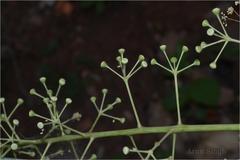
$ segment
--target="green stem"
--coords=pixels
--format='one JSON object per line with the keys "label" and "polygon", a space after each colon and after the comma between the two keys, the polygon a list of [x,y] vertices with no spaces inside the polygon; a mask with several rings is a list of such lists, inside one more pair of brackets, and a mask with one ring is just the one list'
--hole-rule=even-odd
{"label": "green stem", "polygon": [[100,113],[98,113],[98,115],[95,120],[90,129],[89,132],[92,132],[96,125],[100,117]]}
{"label": "green stem", "polygon": [[176,141],[176,134],[174,132],[173,137],[172,150],[172,154],[171,159],[174,160],[175,155]]}
{"label": "green stem", "polygon": [[231,38],[230,39],[229,41],[232,42],[240,44],[240,40]]}
{"label": "green stem", "polygon": [[93,138],[104,138],[108,137],[127,136],[136,135],[149,134],[153,134],[166,133],[172,130],[172,133],[176,133],[195,132],[209,132],[226,131],[230,132],[231,131],[240,131],[240,124],[217,124],[197,125],[186,125],[184,124],[180,125],[167,126],[155,127],[147,127],[128,129],[109,131],[105,131],[88,133],[84,133],[84,135],[66,135],[62,136],[43,139],[24,140],[20,139],[21,140],[13,139],[13,141],[18,141],[19,145],[32,144],[54,143],[70,141]]}
{"label": "green stem", "polygon": [[181,117],[180,107],[179,100],[179,96],[178,85],[177,72],[173,72],[174,78],[175,93],[176,101],[177,109],[178,123],[180,126],[182,124]]}
{"label": "green stem", "polygon": [[72,141],[71,140],[70,144],[73,152],[76,159],[79,160],[79,158],[76,150],[74,145]]}
{"label": "green stem", "polygon": [[135,117],[135,118],[137,122],[137,127],[140,128],[142,127],[141,123],[139,119],[138,113],[137,113],[136,109],[132,96],[131,92],[129,87],[128,80],[124,80],[125,86],[126,86],[129,97],[132,107]]}
{"label": "green stem", "polygon": [[48,143],[41,157],[41,160],[44,160],[45,158],[45,156],[48,150],[51,145],[51,143]]}
{"label": "green stem", "polygon": [[90,138],[90,139],[82,155],[80,159],[83,160],[89,148],[94,140],[94,138]]}

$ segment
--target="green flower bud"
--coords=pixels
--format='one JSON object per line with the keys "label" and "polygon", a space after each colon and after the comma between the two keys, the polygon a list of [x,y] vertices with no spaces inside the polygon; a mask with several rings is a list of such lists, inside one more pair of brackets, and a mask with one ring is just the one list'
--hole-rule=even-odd
{"label": "green flower bud", "polygon": [[72,103],[72,99],[70,98],[66,98],[65,102],[66,100],[66,104],[71,104]]}
{"label": "green flower bud", "polygon": [[5,98],[1,97],[0,99],[0,103],[4,103],[5,102]]}
{"label": "green flower bud", "polygon": [[173,63],[176,63],[177,62],[177,58],[175,57],[173,57],[169,60]]}
{"label": "green flower bud", "polygon": [[12,143],[11,146],[12,151],[13,150],[17,150],[18,149],[18,145],[16,143]]}
{"label": "green flower bud", "polygon": [[29,113],[29,117],[34,117],[35,116],[35,112],[32,110],[30,110]]}
{"label": "green flower bud", "polygon": [[165,51],[166,49],[166,45],[161,45],[160,48],[160,50]]}
{"label": "green flower bud", "polygon": [[17,104],[19,104],[19,105],[23,104],[24,100],[22,98],[18,98],[17,100]]}
{"label": "green flower bud", "polygon": [[197,53],[200,53],[202,51],[202,47],[200,46],[196,46],[195,49]]}
{"label": "green flower bud", "polygon": [[125,50],[124,48],[121,48],[117,51],[121,54],[124,54]]}
{"label": "green flower bud", "polygon": [[130,150],[127,146],[124,146],[122,152],[123,150],[124,155],[125,155],[129,154]]}
{"label": "green flower bud", "polygon": [[31,88],[29,92],[30,94],[31,95],[35,95],[36,93],[36,91],[33,87],[32,90]]}
{"label": "green flower bud", "polygon": [[44,124],[42,122],[38,122],[37,125],[37,126],[39,129],[43,129],[44,128]]}
{"label": "green flower bud", "polygon": [[217,16],[218,16],[220,12],[220,8],[214,8],[212,11],[212,13],[216,15]]}
{"label": "green flower bud", "polygon": [[19,120],[17,119],[13,119],[13,124],[16,126],[20,125],[19,124]]}
{"label": "green flower bud", "polygon": [[213,36],[214,34],[214,29],[210,28],[207,30],[207,35],[209,36]]}
{"label": "green flower bud", "polygon": [[49,98],[45,98],[44,97],[43,102],[47,104],[49,102]]}
{"label": "green flower bud", "polygon": [[143,55],[139,55],[138,60],[141,61],[145,60],[145,57]]}
{"label": "green flower bud", "polygon": [[205,43],[207,42],[202,41],[204,42],[201,42],[200,46],[201,48],[205,48],[207,44]]}
{"label": "green flower bud", "polygon": [[151,65],[156,65],[157,63],[156,59],[153,58],[151,61]]}
{"label": "green flower bud", "polygon": [[52,95],[53,93],[53,92],[50,88],[47,92],[48,95]]}
{"label": "green flower bud", "polygon": [[101,68],[105,68],[108,67],[107,63],[104,61],[102,61],[100,65]]}
{"label": "green flower bud", "polygon": [[116,59],[118,62],[121,62],[121,57],[119,56],[117,56]]}
{"label": "green flower bud", "polygon": [[104,89],[106,88],[102,89],[102,93],[105,94],[107,94],[108,90],[109,89]]}
{"label": "green flower bud", "polygon": [[45,83],[46,81],[46,77],[42,77],[39,79],[41,83]]}
{"label": "green flower bud", "polygon": [[125,118],[120,118],[120,123],[123,123],[121,124],[125,123]]}
{"label": "green flower bud", "polygon": [[51,99],[54,103],[55,102],[59,99],[55,96],[52,96]]}
{"label": "green flower bud", "polygon": [[187,52],[189,50],[187,46],[183,46],[182,49],[183,52]]}
{"label": "green flower bud", "polygon": [[117,103],[121,103],[121,100],[118,96],[115,101]]}
{"label": "green flower bud", "polygon": [[59,80],[59,85],[63,86],[63,85],[67,84],[66,83],[65,79],[61,78]]}
{"label": "green flower bud", "polygon": [[142,67],[145,68],[148,66],[147,62],[146,61],[142,61],[141,64]]}
{"label": "green flower bud", "polygon": [[90,158],[90,160],[97,160],[97,158],[96,154],[92,154]]}
{"label": "green flower bud", "polygon": [[122,58],[121,64],[122,63],[123,64],[127,64],[128,63],[128,59],[126,58]]}
{"label": "green flower bud", "polygon": [[78,122],[82,116],[79,112],[75,112],[74,114],[73,112],[72,119],[76,119]]}
{"label": "green flower bud", "polygon": [[209,65],[211,69],[216,69],[217,67],[216,63],[215,62],[211,62],[213,63],[209,63],[211,64]]}
{"label": "green flower bud", "polygon": [[90,99],[91,102],[94,103],[96,102],[96,97],[94,96],[93,95]]}
{"label": "green flower bud", "polygon": [[202,21],[202,26],[205,27],[209,26],[209,24],[208,19],[207,21],[206,19]]}
{"label": "green flower bud", "polygon": [[200,64],[200,60],[199,59],[195,59],[194,61],[194,65],[199,66]]}

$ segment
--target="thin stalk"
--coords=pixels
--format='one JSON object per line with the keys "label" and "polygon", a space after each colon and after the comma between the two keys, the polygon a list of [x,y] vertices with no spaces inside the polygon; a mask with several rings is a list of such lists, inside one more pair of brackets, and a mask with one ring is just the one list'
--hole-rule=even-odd
{"label": "thin stalk", "polygon": [[51,145],[51,143],[48,143],[41,157],[41,160],[44,160],[46,154],[48,150]]}
{"label": "thin stalk", "polygon": [[94,138],[90,138],[90,139],[82,155],[80,159],[83,160],[89,148],[94,140]]}
{"label": "thin stalk", "polygon": [[136,109],[132,96],[131,92],[129,87],[128,80],[124,80],[125,85],[127,89],[128,94],[132,107],[135,117],[135,118],[137,122],[137,127],[140,128],[142,127],[141,123],[139,119],[138,113],[137,113]]}
{"label": "thin stalk", "polygon": [[95,120],[90,129],[89,132],[92,132],[96,125],[100,117],[100,116],[99,112],[98,115]]}
{"label": "thin stalk", "polygon": [[174,78],[175,93],[176,100],[177,112],[178,120],[178,124],[181,125],[182,124],[181,117],[180,107],[179,98],[178,83],[177,73],[178,74],[177,72],[173,72]]}
{"label": "thin stalk", "polygon": [[176,134],[174,132],[173,137],[172,150],[172,154],[171,158],[174,160],[175,155],[176,141]]}
{"label": "thin stalk", "polygon": [[77,160],[79,160],[79,157],[77,153],[74,145],[72,141],[71,140],[70,144],[73,151],[74,155]]}

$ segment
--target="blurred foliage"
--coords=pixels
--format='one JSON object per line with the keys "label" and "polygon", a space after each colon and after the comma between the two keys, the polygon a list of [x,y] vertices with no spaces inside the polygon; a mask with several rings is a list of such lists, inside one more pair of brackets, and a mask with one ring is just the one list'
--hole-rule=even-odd
{"label": "blurred foliage", "polygon": [[99,14],[103,12],[106,6],[105,7],[105,2],[103,1],[80,1],[80,7],[84,9],[90,9],[94,8],[96,13]]}

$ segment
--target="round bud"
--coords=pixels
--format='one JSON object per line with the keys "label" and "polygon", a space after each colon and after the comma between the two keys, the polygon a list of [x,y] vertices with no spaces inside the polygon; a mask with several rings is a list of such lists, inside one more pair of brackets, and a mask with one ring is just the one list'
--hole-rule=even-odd
{"label": "round bud", "polygon": [[39,79],[41,83],[45,83],[46,81],[46,77],[42,77]]}
{"label": "round bud", "polygon": [[1,97],[0,99],[0,103],[4,103],[5,102],[5,98]]}
{"label": "round bud", "polygon": [[5,114],[1,114],[0,117],[0,119],[4,121],[6,117]]}
{"label": "round bud", "polygon": [[49,102],[49,98],[45,98],[44,97],[43,102],[47,104]]}
{"label": "round bud", "polygon": [[66,104],[71,104],[72,103],[72,99],[70,98],[66,98],[65,102],[66,100]]}
{"label": "round bud", "polygon": [[199,59],[195,59],[194,61],[194,65],[199,66],[200,64],[200,60]]}
{"label": "round bud", "polygon": [[13,150],[17,150],[18,146],[16,143],[12,143],[11,146],[12,151]]}
{"label": "round bud", "polygon": [[117,51],[121,54],[124,54],[125,50],[124,48],[121,48]]}
{"label": "round bud", "polygon": [[28,152],[29,154],[29,156],[34,157],[35,157],[36,153],[34,152]]}
{"label": "round bud", "polygon": [[44,124],[42,122],[38,122],[37,125],[37,126],[39,129],[43,129],[44,128]]}
{"label": "round bud", "polygon": [[30,94],[31,95],[37,94],[36,93],[36,91],[33,87],[32,90],[31,88],[29,92]]}
{"label": "round bud", "polygon": [[123,123],[125,122],[125,118],[120,118],[120,123],[124,124]]}
{"label": "round bud", "polygon": [[187,46],[183,46],[182,49],[183,52],[187,52],[189,50]]}
{"label": "round bud", "polygon": [[97,158],[96,154],[92,154],[90,158],[90,160],[96,160]]}
{"label": "round bud", "polygon": [[220,8],[214,8],[212,11],[212,13],[218,16],[220,12]]}
{"label": "round bud", "polygon": [[121,103],[121,100],[118,96],[115,101],[117,103]]}
{"label": "round bud", "polygon": [[30,110],[29,113],[29,117],[31,117],[35,116],[35,112],[32,110]]}
{"label": "round bud", "polygon": [[59,99],[55,96],[52,96],[51,99],[54,103],[55,102]]}
{"label": "round bud", "polygon": [[166,49],[166,45],[161,45],[160,48],[160,50],[165,51]]}
{"label": "round bud", "polygon": [[121,60],[122,64],[127,64],[128,63],[128,59],[126,58],[122,58],[122,62]]}
{"label": "round bud", "polygon": [[208,19],[207,21],[206,19],[202,21],[202,26],[205,27],[209,26],[209,24]]}
{"label": "round bud", "polygon": [[124,146],[122,152],[123,150],[124,155],[127,155],[130,151],[130,149],[126,146]]}
{"label": "round bud", "polygon": [[211,62],[213,63],[209,63],[211,64],[209,65],[211,69],[216,69],[217,67],[216,63],[215,62]]}
{"label": "round bud", "polygon": [[177,62],[177,58],[175,57],[173,57],[169,60],[173,63],[176,63]]}
{"label": "round bud", "polygon": [[205,48],[207,44],[205,43],[207,42],[202,41],[204,42],[201,42],[200,46],[201,48]]}
{"label": "round bud", "polygon": [[102,93],[105,94],[107,94],[108,90],[109,89],[104,89],[106,88],[102,89]]}
{"label": "round bud", "polygon": [[66,83],[65,79],[61,78],[59,80],[59,85],[63,86],[63,85],[67,84]]}
{"label": "round bud", "polygon": [[107,63],[104,61],[102,61],[100,65],[101,68],[105,68],[108,67]]}
{"label": "round bud", "polygon": [[138,60],[141,61],[145,60],[145,57],[143,55],[139,55]]}
{"label": "round bud", "polygon": [[151,61],[151,65],[153,65],[157,64],[156,58],[155,60],[154,57]]}
{"label": "round bud", "polygon": [[148,66],[147,62],[146,61],[142,61],[141,64],[142,67],[145,68]]}
{"label": "round bud", "polygon": [[96,101],[96,97],[94,96],[93,95],[90,99],[91,102],[95,103]]}
{"label": "round bud", "polygon": [[116,59],[118,62],[121,62],[121,57],[119,56],[117,56]]}
{"label": "round bud", "polygon": [[47,92],[48,95],[52,95],[53,93],[53,92],[50,88]]}
{"label": "round bud", "polygon": [[18,98],[17,100],[17,104],[19,104],[19,105],[23,104],[24,100],[22,98]]}
{"label": "round bud", "polygon": [[74,112],[76,113],[73,113],[72,119],[76,119],[78,122],[82,116],[79,112]]}
{"label": "round bud", "polygon": [[210,28],[207,30],[207,35],[209,36],[213,36],[214,34],[214,29]]}
{"label": "round bud", "polygon": [[197,53],[200,53],[202,51],[202,47],[200,46],[196,46],[195,49]]}
{"label": "round bud", "polygon": [[17,126],[19,125],[19,120],[18,119],[14,119],[13,122],[14,125]]}

